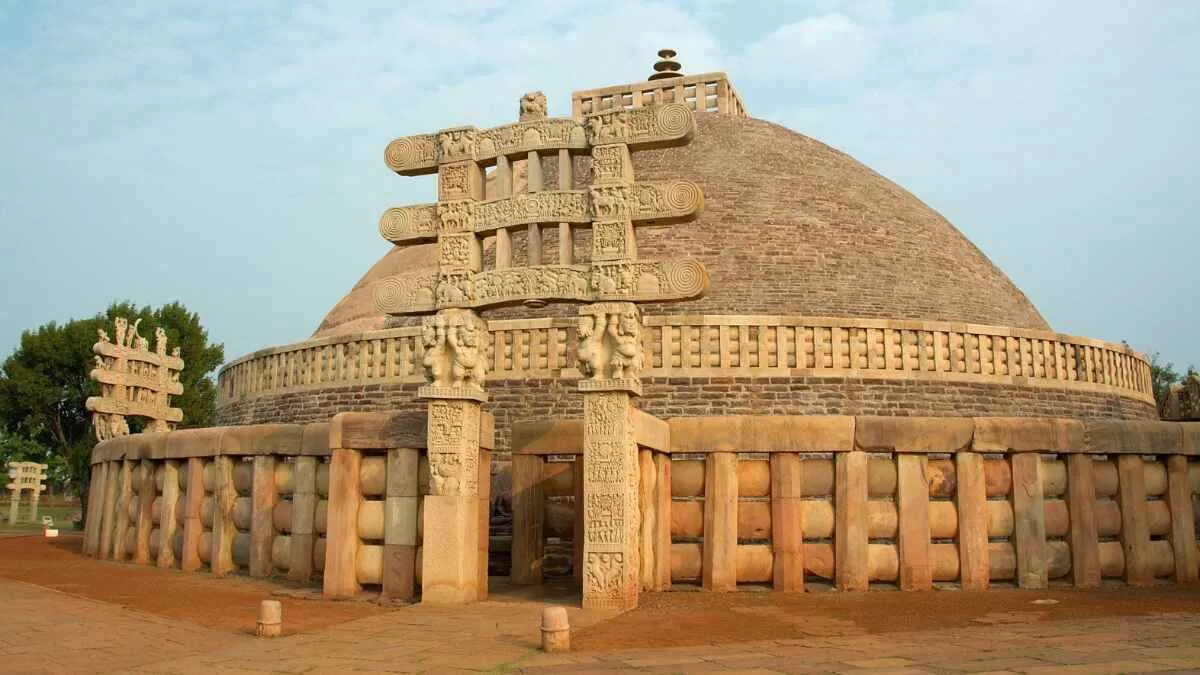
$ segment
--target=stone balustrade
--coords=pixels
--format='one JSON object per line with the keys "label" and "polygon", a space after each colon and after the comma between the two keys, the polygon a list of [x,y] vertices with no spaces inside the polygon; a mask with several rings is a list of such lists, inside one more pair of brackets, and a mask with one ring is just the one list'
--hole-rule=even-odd
{"label": "stone balustrade", "polygon": [[[709,591],[735,590],[739,584],[771,585],[777,590],[800,591],[807,579],[831,582],[846,590],[866,590],[873,584],[899,585],[902,590],[929,590],[936,581],[979,590],[997,582],[1041,589],[1057,578],[1081,587],[1097,587],[1103,579],[1121,579],[1132,585],[1149,585],[1159,578],[1194,583],[1200,571],[1194,507],[1200,488],[1200,423],[1030,418],[893,418],[836,416],[672,418],[664,422],[643,416],[636,423],[641,469],[641,588],[663,589],[675,584],[699,584]],[[513,583],[541,583],[548,540],[577,541],[584,525],[577,510],[583,433],[580,421],[562,420],[520,425],[513,432]],[[580,546],[574,545],[576,571]]]}
{"label": "stone balustrade", "polygon": [[[1145,356],[1123,346],[1050,332],[956,323],[777,316],[646,316],[642,337],[646,361],[643,378],[690,377],[850,377],[957,382],[1055,388],[1116,395],[1153,405],[1149,364]],[[353,385],[422,383],[422,349],[419,327],[405,327],[316,340],[259,351],[225,365],[219,376],[219,407],[260,396]],[[577,379],[575,320],[563,318],[491,321],[488,380]]]}
{"label": "stone balustrade", "polygon": [[648,81],[573,92],[572,97],[572,116],[578,119],[586,115],[613,109],[634,108],[663,103],[684,103],[697,112],[707,112],[727,114],[743,117],[748,116],[744,104],[725,73],[716,72],[695,75],[674,77],[669,79]]}
{"label": "stone balustrade", "polygon": [[[218,576],[241,572],[257,577],[283,576],[302,583],[320,577],[327,597],[351,597],[364,589],[375,589],[388,598],[412,600],[424,584],[422,545],[425,524],[437,532],[450,524],[424,522],[423,504],[430,487],[425,416],[413,413],[340,413],[326,423],[232,426],[127,435],[100,442],[93,451],[84,551],[96,557],[191,571],[207,570]],[[483,570],[477,588],[485,596],[488,545],[486,521],[493,426],[490,415],[481,420],[478,543],[475,568]]]}

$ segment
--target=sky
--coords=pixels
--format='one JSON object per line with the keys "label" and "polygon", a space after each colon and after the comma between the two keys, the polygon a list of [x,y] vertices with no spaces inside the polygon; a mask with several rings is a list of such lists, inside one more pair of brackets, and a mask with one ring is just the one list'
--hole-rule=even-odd
{"label": "sky", "polygon": [[685,73],[727,71],[753,116],[779,123],[841,149],[902,186],[947,217],[1021,287],[1057,331],[1130,344],[1180,366],[1200,361],[1200,2],[1193,0],[807,0],[763,2],[724,0],[561,0],[422,2],[129,1],[125,2],[0,2],[0,323],[0,356],[11,353],[25,328],[96,314],[117,299],[153,305],[179,300],[196,312],[231,360],[260,348],[305,340],[331,308],[390,246],[377,232],[378,217],[387,207],[434,200],[432,179],[398,178],[383,163],[383,149],[391,138],[465,124],[487,127],[512,122],[522,93],[543,90],[552,115],[569,116],[570,91],[644,80],[660,47],[676,48]]}

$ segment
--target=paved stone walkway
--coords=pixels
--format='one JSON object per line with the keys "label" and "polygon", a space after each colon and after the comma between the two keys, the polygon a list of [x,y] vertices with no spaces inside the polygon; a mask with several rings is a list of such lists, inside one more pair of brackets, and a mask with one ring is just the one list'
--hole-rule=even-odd
{"label": "paved stone walkway", "polygon": [[[712,671],[747,673],[987,673],[1072,674],[1158,672],[1200,672],[1200,613],[1104,618],[1033,623],[1036,612],[1014,612],[990,617],[987,622],[960,629],[875,635],[838,628],[839,635],[829,636],[828,626],[814,625],[812,637],[728,645],[552,655],[536,651],[536,629],[542,603],[492,600],[469,611],[416,606],[282,639],[265,640],[206,629],[17,582],[0,579],[0,673],[73,673],[96,672],[178,673],[491,672],[574,673],[625,671],[686,673]],[[570,610],[573,627],[604,620],[607,615]]]}

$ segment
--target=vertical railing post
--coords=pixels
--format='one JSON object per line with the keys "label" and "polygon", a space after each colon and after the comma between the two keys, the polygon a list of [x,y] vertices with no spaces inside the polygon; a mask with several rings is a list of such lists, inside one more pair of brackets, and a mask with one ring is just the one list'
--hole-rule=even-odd
{"label": "vertical railing post", "polygon": [[770,455],[771,543],[773,555],[773,573],[774,589],[778,591],[799,592],[804,591],[804,554],[802,524],[803,512],[801,497],[801,487],[803,483],[801,456],[796,453],[777,452]]}

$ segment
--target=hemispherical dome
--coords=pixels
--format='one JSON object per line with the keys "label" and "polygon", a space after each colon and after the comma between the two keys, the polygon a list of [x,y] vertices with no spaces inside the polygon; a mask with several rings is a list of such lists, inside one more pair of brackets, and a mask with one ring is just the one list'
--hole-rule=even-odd
{"label": "hemispherical dome", "polygon": [[[1038,329],[1049,328],[1032,303],[988,258],[942,216],[909,193],[842,152],[780,126],[762,120],[698,112],[694,139],[686,146],[633,153],[636,181],[689,179],[702,185],[706,207],[695,221],[676,225],[638,227],[638,257],[659,260],[689,256],[699,259],[707,268],[712,282],[705,297],[685,302],[644,307],[647,314],[767,314],[949,321]],[[384,326],[385,318],[372,306],[371,287],[383,276],[435,264],[433,245],[423,245],[391,250],[327,316],[314,338]],[[561,313],[551,307],[539,314]]]}

